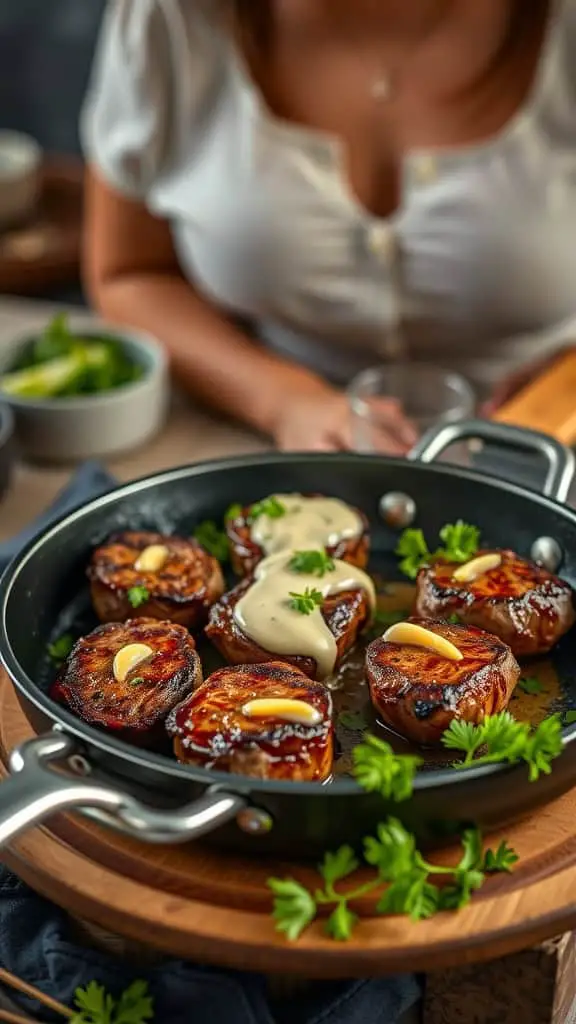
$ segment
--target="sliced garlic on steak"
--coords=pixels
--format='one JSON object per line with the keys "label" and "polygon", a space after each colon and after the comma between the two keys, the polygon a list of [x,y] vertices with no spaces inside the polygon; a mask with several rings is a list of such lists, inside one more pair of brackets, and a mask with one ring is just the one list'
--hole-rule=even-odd
{"label": "sliced garlic on steak", "polygon": [[311,726],[320,723],[322,716],[316,708],[304,701],[296,699],[280,698],[261,698],[247,702],[242,708],[242,713],[248,717],[260,717],[264,718],[271,717],[278,718],[282,720]]}
{"label": "sliced garlic on steak", "polygon": [[113,672],[115,679],[119,682],[123,682],[134,668],[155,653],[148,645],[140,643],[133,643],[124,646],[116,653],[113,663]]}
{"label": "sliced garlic on steak", "polygon": [[143,549],[134,564],[135,571],[148,572],[158,572],[163,568],[169,556],[169,550],[165,545],[159,544],[152,544]]}
{"label": "sliced garlic on steak", "polygon": [[383,639],[387,642],[403,645],[417,646],[427,649],[441,657],[453,661],[459,661],[463,659],[463,655],[455,645],[440,635],[417,624],[408,622],[402,622],[392,625],[383,635]]}
{"label": "sliced garlic on steak", "polygon": [[458,567],[454,572],[452,578],[458,582],[472,582],[485,573],[497,568],[502,564],[502,556],[494,552],[479,556]]}

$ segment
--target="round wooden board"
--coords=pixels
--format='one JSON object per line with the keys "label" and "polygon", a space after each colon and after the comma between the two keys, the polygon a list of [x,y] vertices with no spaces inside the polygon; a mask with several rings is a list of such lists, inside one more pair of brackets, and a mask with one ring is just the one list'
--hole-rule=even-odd
{"label": "round wooden board", "polygon": [[[316,923],[297,943],[289,944],[273,930],[266,880],[270,875],[292,875],[312,885],[316,879],[313,869],[297,864],[265,862],[218,853],[202,845],[149,847],[104,830],[78,815],[59,816],[47,827],[31,829],[3,852],[3,860],[32,887],[74,915],[86,919],[114,933],[177,956],[243,969],[320,978],[372,976],[395,972],[426,971],[499,957],[576,927],[576,794],[574,790],[535,816],[507,830],[506,837],[522,859],[512,875],[492,878],[469,906],[456,914],[445,913],[418,924],[402,917],[376,918],[371,901],[359,906],[363,918],[349,943],[336,943],[324,936],[321,923]],[[0,679],[0,741],[2,755],[33,734],[4,672]],[[504,836],[496,834],[489,838],[494,848]],[[446,850],[437,859],[448,862],[451,854]]]}

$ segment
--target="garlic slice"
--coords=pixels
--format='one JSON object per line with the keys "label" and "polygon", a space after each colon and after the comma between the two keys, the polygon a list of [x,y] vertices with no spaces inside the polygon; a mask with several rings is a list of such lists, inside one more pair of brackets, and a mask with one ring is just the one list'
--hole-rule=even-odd
{"label": "garlic slice", "polygon": [[132,643],[123,647],[116,653],[113,663],[113,672],[115,679],[119,682],[124,682],[131,670],[154,654],[154,650],[147,645],[140,643]]}
{"label": "garlic slice", "polygon": [[415,623],[402,622],[392,625],[383,635],[383,640],[392,643],[422,647],[428,649],[439,656],[451,661],[459,661],[463,659],[463,655],[455,645],[443,637]]}
{"label": "garlic slice", "polygon": [[322,717],[319,711],[307,702],[298,699],[276,698],[261,698],[247,702],[242,708],[242,713],[248,717],[274,717],[287,721],[312,726],[318,724]]}
{"label": "garlic slice", "polygon": [[497,568],[502,564],[502,556],[494,552],[479,556],[458,567],[454,572],[452,578],[458,582],[472,582],[485,573]]}
{"label": "garlic slice", "polygon": [[134,570],[144,572],[157,572],[161,570],[165,564],[169,556],[169,550],[165,545],[159,544],[152,544],[143,549],[134,564]]}

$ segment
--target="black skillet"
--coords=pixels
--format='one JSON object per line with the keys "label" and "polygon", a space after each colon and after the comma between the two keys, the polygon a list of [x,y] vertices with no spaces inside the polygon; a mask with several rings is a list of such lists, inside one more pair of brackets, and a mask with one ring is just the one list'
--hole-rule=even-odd
{"label": "black skillet", "polygon": [[[92,548],[118,528],[147,528],[188,533],[204,518],[219,519],[232,502],[248,504],[270,493],[292,491],[327,493],[362,507],[371,521],[374,568],[391,578],[396,571],[393,553],[398,531],[411,519],[433,538],[444,523],[460,518],[477,525],[487,546],[513,547],[521,554],[538,558],[576,586],[576,512],[563,505],[575,469],[570,451],[545,436],[483,422],[473,422],[432,430],[407,460],[353,454],[245,456],[173,470],[122,487],[66,516],[27,546],[5,573],[0,588],[0,640],[2,656],[25,712],[38,737],[11,752],[12,777],[0,786],[0,844],[34,823],[63,808],[80,808],[110,826],[150,842],[178,842],[209,835],[212,842],[233,850],[307,857],[346,842],[356,842],[389,812],[400,816],[425,846],[441,842],[472,819],[486,830],[499,827],[560,795],[576,782],[576,723],[564,729],[564,749],[550,775],[530,784],[526,767],[493,765],[458,771],[445,767],[419,773],[411,802],[385,807],[381,798],[363,793],[351,778],[341,778],[329,785],[268,782],[181,765],[167,756],[134,748],[87,725],[51,701],[46,693],[46,644],[86,602],[85,568]],[[466,469],[433,462],[449,444],[471,438],[539,454],[548,467],[542,494]],[[561,641],[553,657],[570,705],[576,706],[576,652],[573,635]]]}

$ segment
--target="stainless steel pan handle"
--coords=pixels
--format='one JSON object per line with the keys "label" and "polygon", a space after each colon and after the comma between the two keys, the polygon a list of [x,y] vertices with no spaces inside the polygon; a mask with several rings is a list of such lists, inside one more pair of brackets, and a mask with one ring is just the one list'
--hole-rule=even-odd
{"label": "stainless steel pan handle", "polygon": [[76,808],[88,811],[99,820],[120,831],[150,843],[180,843],[195,839],[234,819],[247,806],[244,796],[212,787],[196,800],[179,808],[167,810],[153,808],[107,784],[68,774],[61,770],[62,763],[79,751],[72,738],[61,732],[55,732],[27,741],[10,754],[10,768],[13,774],[0,785],[0,847],[32,825],[40,822],[63,810]]}
{"label": "stainless steel pan handle", "polygon": [[474,439],[488,442],[511,449],[518,449],[531,453],[541,455],[546,461],[548,467],[544,483],[541,489],[543,495],[559,502],[566,501],[576,469],[576,460],[572,451],[567,447],[546,434],[526,429],[484,420],[472,420],[442,425],[426,432],[409,454],[409,459],[426,463],[430,463],[436,460],[446,448],[457,442]]}

